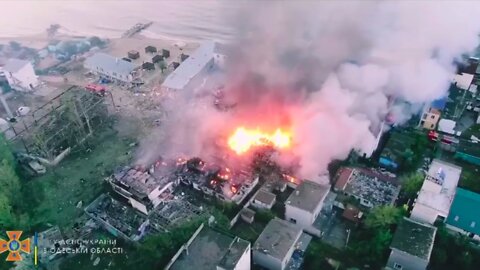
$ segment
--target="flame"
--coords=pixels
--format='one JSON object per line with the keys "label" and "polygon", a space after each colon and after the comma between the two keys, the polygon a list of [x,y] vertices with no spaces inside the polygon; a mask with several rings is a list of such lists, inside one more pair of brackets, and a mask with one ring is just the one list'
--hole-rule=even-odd
{"label": "flame", "polygon": [[242,154],[246,152],[251,148],[257,146],[273,146],[280,149],[289,147],[291,143],[291,134],[282,130],[281,128],[276,129],[274,133],[266,133],[261,131],[260,129],[250,130],[243,127],[239,127],[228,140],[228,144],[230,148],[238,154]]}
{"label": "flame", "polygon": [[288,181],[292,183],[296,183],[298,182],[297,178],[294,177],[286,174],[283,174],[283,177]]}

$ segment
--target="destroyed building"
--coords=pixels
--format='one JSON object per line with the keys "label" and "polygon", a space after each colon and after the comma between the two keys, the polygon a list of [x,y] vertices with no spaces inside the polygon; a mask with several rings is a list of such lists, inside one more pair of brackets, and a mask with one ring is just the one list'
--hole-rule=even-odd
{"label": "destroyed building", "polygon": [[63,92],[35,110],[30,111],[21,117],[12,127],[15,134],[11,141],[19,149],[24,148],[29,155],[38,159],[44,163],[57,164],[72,148],[83,144],[87,138],[91,136],[97,128],[101,128],[108,118],[108,109],[107,107],[108,97],[103,97],[76,86],[72,86]]}
{"label": "destroyed building", "polygon": [[154,230],[158,232],[163,232],[168,231],[185,222],[191,221],[197,218],[206,213],[202,209],[202,208],[194,205],[189,202],[181,197],[177,198],[175,197],[170,200],[164,203],[160,206],[150,213],[149,217],[150,223],[150,227]]}
{"label": "destroyed building", "polygon": [[156,164],[148,171],[136,168],[127,167],[120,169],[108,178],[107,180],[118,194],[126,198],[133,207],[146,215],[161,203],[173,197],[172,193],[175,187],[178,183],[178,179],[171,178],[169,174],[162,171],[162,168],[168,170],[163,164]]}
{"label": "destroyed building", "polygon": [[238,204],[242,202],[258,183],[259,179],[257,175],[252,175],[252,173],[245,170],[234,171],[227,167],[223,167],[213,164],[207,164],[199,158],[194,158],[187,160],[178,159],[179,166],[176,172],[176,175],[181,182],[186,185],[191,186],[196,190],[200,191],[207,195],[216,197],[221,200]]}
{"label": "destroyed building", "polygon": [[334,188],[336,192],[342,193],[348,196],[352,196],[359,200],[361,205],[370,208],[386,205],[393,205],[397,198],[400,192],[400,186],[395,179],[385,175],[377,173],[369,169],[344,167],[340,170]]}
{"label": "destroyed building", "polygon": [[145,235],[149,222],[146,216],[137,212],[133,209],[112,198],[110,195],[102,194],[89,205],[86,207],[85,211],[88,216],[92,218],[113,235],[128,241],[138,241]]}

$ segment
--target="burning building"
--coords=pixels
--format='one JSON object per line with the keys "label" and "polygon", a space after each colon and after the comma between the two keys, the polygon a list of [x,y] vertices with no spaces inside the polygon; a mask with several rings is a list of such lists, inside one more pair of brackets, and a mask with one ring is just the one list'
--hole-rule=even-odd
{"label": "burning building", "polygon": [[227,167],[223,167],[219,165],[207,163],[201,159],[196,157],[188,160],[179,159],[178,162],[179,165],[175,174],[178,177],[179,181],[186,185],[191,186],[196,190],[200,191],[207,195],[216,197],[219,199],[236,203],[241,203],[245,197],[249,194],[258,183],[258,176],[252,174],[252,172],[244,170],[234,170]]}
{"label": "burning building", "polygon": [[[175,99],[164,105],[170,118],[158,133],[154,133],[156,144],[149,142],[139,158],[140,163],[148,163],[155,153],[161,152],[173,157],[181,153],[189,157],[200,156],[205,157],[216,151],[213,141],[224,138],[224,151],[249,158],[252,146],[272,144],[279,150],[275,161],[283,166],[291,164],[292,158],[298,158],[298,169],[292,174],[318,182],[332,160],[346,158],[353,149],[367,156],[372,153],[382,132],[382,124],[385,119],[395,119],[396,124],[403,123],[423,105],[446,95],[452,76],[455,72],[454,60],[477,47],[480,20],[471,23],[468,16],[447,16],[453,11],[475,17],[471,12],[476,9],[464,3],[433,5],[427,3],[413,8],[405,3],[387,2],[356,3],[348,6],[322,1],[307,4],[270,2],[249,4],[233,20],[233,29],[238,30],[223,65],[222,98],[214,95],[220,89],[209,87],[217,74],[210,74],[215,62],[215,48],[210,44],[204,52],[195,53],[182,63],[177,72],[164,82],[164,88],[177,89]],[[235,104],[231,109],[219,110],[214,103]],[[432,31],[432,29],[448,29],[449,31]],[[420,37],[422,42],[410,43]],[[200,65],[190,66],[191,60]],[[441,21],[432,18],[449,18]]]}

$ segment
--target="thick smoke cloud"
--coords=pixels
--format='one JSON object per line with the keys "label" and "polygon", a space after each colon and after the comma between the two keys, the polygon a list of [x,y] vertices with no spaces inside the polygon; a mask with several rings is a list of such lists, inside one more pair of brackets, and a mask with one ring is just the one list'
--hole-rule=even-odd
{"label": "thick smoke cloud", "polygon": [[163,135],[155,134],[147,145],[149,150],[156,144],[156,151],[141,151],[141,162],[147,161],[153,152],[163,154],[214,155],[220,137],[228,135],[237,125],[264,126],[289,126],[293,132],[294,146],[291,151],[299,158],[301,167],[298,175],[315,180],[331,160],[345,158],[352,149],[369,152],[381,124],[387,115],[391,115],[395,121],[401,123],[409,118],[420,105],[445,96],[455,69],[454,62],[459,60],[462,54],[469,53],[477,46],[480,31],[479,4],[472,1],[468,2],[358,1],[336,3],[328,1],[282,2],[262,1],[244,3],[235,16],[229,16],[228,22],[234,26],[236,39],[228,59],[225,93],[227,101],[238,104],[233,111],[220,112],[211,107],[211,96],[188,92],[182,93],[171,103],[170,120],[161,128]]}

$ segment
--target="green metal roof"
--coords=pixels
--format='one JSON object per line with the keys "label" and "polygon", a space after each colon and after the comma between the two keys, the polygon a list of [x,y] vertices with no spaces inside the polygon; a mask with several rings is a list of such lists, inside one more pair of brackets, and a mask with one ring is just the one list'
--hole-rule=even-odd
{"label": "green metal roof", "polygon": [[480,235],[480,213],[478,207],[480,204],[480,194],[469,191],[461,188],[457,188],[456,194],[453,201],[449,214],[447,218],[446,223],[450,225],[464,230],[475,234]]}

